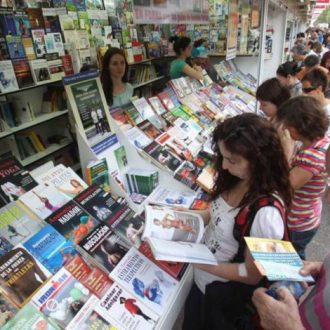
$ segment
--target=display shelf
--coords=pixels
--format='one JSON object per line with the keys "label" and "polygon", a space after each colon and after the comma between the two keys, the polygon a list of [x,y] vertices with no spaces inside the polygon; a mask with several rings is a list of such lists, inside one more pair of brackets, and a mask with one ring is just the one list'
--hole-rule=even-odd
{"label": "display shelf", "polygon": [[62,144],[53,144],[47,147],[47,149],[41,152],[39,152],[33,155],[22,160],[21,161],[22,165],[25,166],[26,166],[33,163],[56,152],[57,151],[62,149],[72,144],[73,142],[74,141],[69,141]]}
{"label": "display shelf", "polygon": [[165,78],[165,76],[163,75],[155,78],[142,83],[134,85],[133,86],[134,89],[139,88],[152,83],[160,80]]}
{"label": "display shelf", "polygon": [[40,124],[59,117],[66,115],[68,112],[68,110],[61,110],[63,111],[58,111],[50,113],[40,115],[35,118],[35,120],[28,122],[25,123],[16,127],[10,128],[10,130],[6,131],[0,132],[0,139],[6,137],[15,133],[26,129]]}
{"label": "display shelf", "polygon": [[4,93],[0,93],[0,96],[5,96],[11,94],[17,93],[28,90],[36,88],[47,85],[57,83],[62,81],[62,79],[58,79],[58,80],[51,81],[47,81],[43,83],[40,83],[36,85],[34,85],[24,88],[9,92]]}
{"label": "display shelf", "polygon": [[[213,57],[224,57],[227,55],[224,53],[208,53],[208,56]],[[259,56],[256,54],[257,55],[252,54],[237,54],[236,57],[248,57]]]}
{"label": "display shelf", "polygon": [[146,63],[151,62],[151,59],[146,59],[144,60],[143,60],[135,62],[129,62],[128,65],[133,66],[133,65],[137,65]]}

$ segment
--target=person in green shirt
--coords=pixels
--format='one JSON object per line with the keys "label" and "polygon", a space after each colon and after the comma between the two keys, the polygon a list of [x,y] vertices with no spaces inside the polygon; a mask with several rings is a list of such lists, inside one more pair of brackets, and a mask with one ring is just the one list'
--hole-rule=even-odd
{"label": "person in green shirt", "polygon": [[108,105],[112,107],[116,107],[128,104],[133,94],[134,89],[132,85],[128,81],[127,75],[128,71],[128,64],[123,50],[115,47],[113,47],[108,49],[104,55],[102,63],[101,80],[104,92]]}
{"label": "person in green shirt", "polygon": [[203,80],[202,68],[196,65],[193,67],[189,65],[186,61],[191,55],[192,49],[191,39],[187,37],[181,37],[175,36],[170,38],[170,42],[173,42],[173,48],[177,56],[177,58],[171,62],[170,69],[170,75],[171,79],[179,78],[184,76],[188,76],[199,80]]}

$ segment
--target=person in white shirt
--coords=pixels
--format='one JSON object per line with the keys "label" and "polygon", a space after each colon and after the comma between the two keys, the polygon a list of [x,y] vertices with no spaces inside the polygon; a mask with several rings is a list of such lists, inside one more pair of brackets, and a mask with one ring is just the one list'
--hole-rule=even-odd
{"label": "person in white shirt", "polygon": [[[206,329],[230,329],[236,325],[236,321],[245,315],[242,307],[250,301],[253,290],[262,278],[246,252],[242,231],[238,231],[243,214],[247,214],[244,220],[249,221],[249,232],[245,231],[245,236],[263,237],[277,239],[283,239],[287,230],[285,219],[283,215],[285,207],[289,205],[291,200],[291,190],[289,180],[289,168],[277,132],[268,120],[254,114],[244,114],[226,120],[218,125],[214,132],[213,143],[216,154],[216,167],[215,182],[211,196],[213,201],[210,210],[198,212],[203,216],[206,226],[204,241],[206,245],[215,256],[218,262],[217,266],[194,264],[194,285],[186,301],[183,330]],[[277,201],[278,208],[274,203],[262,205],[253,215],[251,210],[256,207],[258,200],[264,199]]]}

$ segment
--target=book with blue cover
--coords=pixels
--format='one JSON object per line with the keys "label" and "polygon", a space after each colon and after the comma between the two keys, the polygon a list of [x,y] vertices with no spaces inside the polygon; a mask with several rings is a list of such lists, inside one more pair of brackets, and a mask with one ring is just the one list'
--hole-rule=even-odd
{"label": "book with blue cover", "polygon": [[23,246],[40,262],[52,273],[54,274],[63,266],[77,253],[74,247],[71,242],[67,241],[59,232],[50,225],[47,225],[39,231],[29,239],[23,243]]}
{"label": "book with blue cover", "polygon": [[25,57],[25,53],[24,48],[21,37],[19,36],[14,36],[8,35],[7,37],[6,35],[7,48],[8,46],[9,54],[11,59],[23,58]]}

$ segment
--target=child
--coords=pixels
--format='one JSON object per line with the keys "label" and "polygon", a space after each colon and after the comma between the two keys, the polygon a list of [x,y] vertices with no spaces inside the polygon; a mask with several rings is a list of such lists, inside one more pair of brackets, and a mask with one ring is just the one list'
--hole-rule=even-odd
{"label": "child", "polygon": [[300,141],[302,145],[295,157],[293,161],[290,173],[290,182],[294,192],[293,200],[288,213],[288,223],[292,242],[301,258],[305,259],[305,248],[312,239],[320,225],[322,205],[322,197],[326,187],[327,182],[326,161],[326,152],[329,145],[329,138],[325,135],[328,129],[329,121],[326,114],[318,100],[310,96],[299,96],[288,101],[281,106],[277,114],[278,118],[290,132],[292,139]]}
{"label": "child", "polygon": [[[289,170],[279,138],[275,130],[269,121],[254,114],[244,114],[226,120],[218,125],[214,132],[213,143],[216,154],[215,179],[212,196],[213,202],[210,210],[204,211],[199,211],[207,225],[205,232],[205,244],[214,254],[218,262],[217,266],[203,265],[195,265],[194,279],[195,283],[187,299],[183,329],[228,329],[235,326],[237,319],[244,314],[244,307],[249,301],[256,284],[260,281],[261,277],[250,258],[246,258],[244,236],[251,236],[278,239],[285,239],[286,227],[284,212],[284,205],[289,205],[291,201],[291,190],[289,180]],[[250,229],[241,232],[241,224],[243,219]],[[267,202],[262,205],[261,200]]]}

